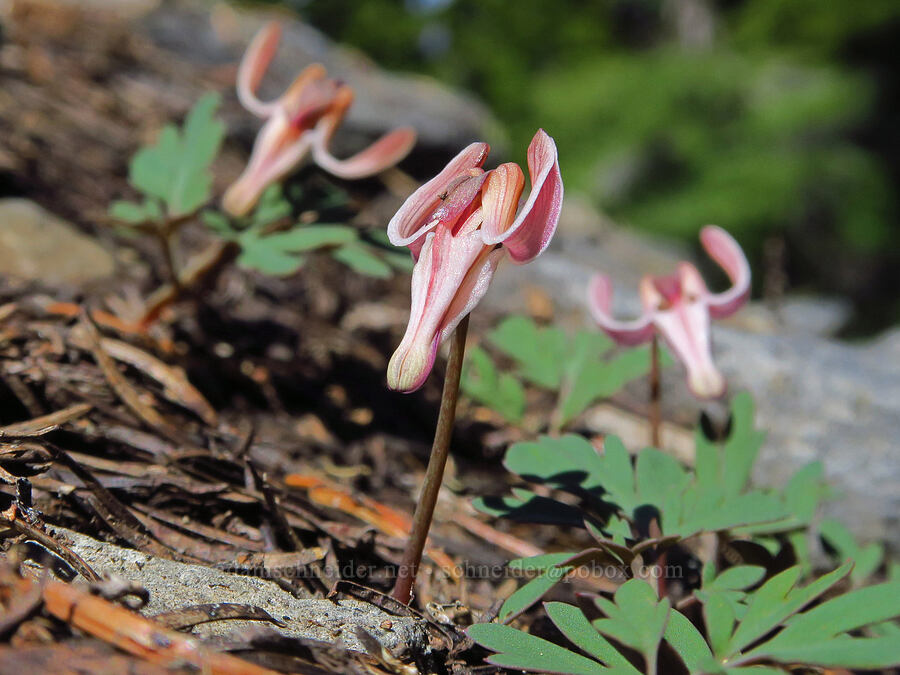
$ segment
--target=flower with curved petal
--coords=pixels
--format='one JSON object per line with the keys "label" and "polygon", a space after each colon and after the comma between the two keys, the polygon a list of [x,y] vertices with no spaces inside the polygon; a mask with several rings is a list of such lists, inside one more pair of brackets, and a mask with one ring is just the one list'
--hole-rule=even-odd
{"label": "flower with curved petal", "polygon": [[412,128],[398,128],[388,133],[367,148],[347,159],[338,159],[331,154],[327,147],[353,101],[353,90],[347,85],[328,77],[322,64],[313,64],[305,68],[279,99],[266,103],[257,97],[256,91],[274,55],[280,40],[281,30],[277,23],[271,22],[261,29],[249,46],[240,64],[237,81],[238,100],[250,112],[266,120],[257,137],[247,166],[242,174],[228,189],[223,198],[223,208],[234,216],[244,215],[251,210],[267,186],[283,178],[311,152],[313,159],[321,168],[343,179],[357,179],[373,175],[401,161],[412,148],[417,138]]}
{"label": "flower with curved petal", "polygon": [[485,143],[473,143],[460,152],[439,174],[416,190],[401,207],[388,225],[388,237],[395,246],[408,246],[416,262],[411,282],[411,313],[406,333],[389,363],[387,377],[390,388],[405,392],[414,391],[422,385],[433,367],[438,347],[483,297],[499,262],[508,255],[517,265],[531,261],[546,249],[557,227],[563,196],[563,189],[555,142],[542,130],[538,130],[528,148],[527,158],[532,192],[520,210],[519,203],[525,181],[521,167],[511,162],[486,172],[482,167],[491,148]]}
{"label": "flower with curved petal", "polygon": [[696,267],[686,262],[679,263],[676,274],[663,277],[645,276],[640,283],[640,296],[644,312],[639,318],[629,321],[616,320],[611,314],[612,286],[607,276],[599,274],[592,279],[589,289],[589,304],[593,317],[603,330],[621,345],[635,345],[648,341],[655,333],[661,336],[686,368],[688,387],[698,398],[714,398],[725,394],[726,382],[712,360],[710,319],[727,317],[737,311],[749,299],[751,274],[749,264],[739,244],[722,228],[710,225],[703,228],[700,237],[704,249],[725,271],[732,283],[729,289],[720,293],[710,292]]}

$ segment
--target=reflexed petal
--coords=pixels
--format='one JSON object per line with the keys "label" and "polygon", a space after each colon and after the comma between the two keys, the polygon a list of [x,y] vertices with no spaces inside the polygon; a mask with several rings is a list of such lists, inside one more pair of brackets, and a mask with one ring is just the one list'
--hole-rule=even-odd
{"label": "reflexed petal", "polygon": [[416,259],[423,244],[422,237],[436,226],[436,222],[428,222],[429,217],[440,204],[441,197],[455,180],[466,174],[472,169],[481,167],[486,159],[490,149],[487,143],[473,143],[460,152],[438,175],[417,189],[403,204],[388,224],[387,231],[391,243],[397,246],[408,246]]}
{"label": "reflexed petal", "polygon": [[557,150],[552,138],[540,129],[535,135],[528,149],[528,164],[532,187],[527,201],[518,217],[508,229],[485,236],[485,244],[503,243],[515,263],[524,263],[530,261],[546,249],[557,227],[563,196],[563,185],[559,168]]}
{"label": "reflexed petal", "polygon": [[611,338],[621,345],[634,345],[642,343],[650,339],[654,331],[649,314],[645,313],[642,317],[632,321],[618,321],[612,317],[612,285],[608,277],[598,273],[590,280],[588,301],[590,312],[597,323]]}
{"label": "reflexed petal", "polygon": [[274,55],[280,40],[281,32],[280,24],[273,21],[264,26],[255,36],[248,47],[240,63],[237,79],[237,96],[243,107],[259,117],[267,117],[279,103],[277,101],[266,103],[260,100],[256,95],[258,87]]}
{"label": "reflexed petal", "polygon": [[349,158],[342,160],[335,158],[327,148],[333,135],[353,101],[353,91],[346,85],[339,88],[333,98],[330,111],[318,122],[313,147],[313,157],[317,164],[334,175],[348,180],[371,176],[399,162],[410,152],[416,141],[416,132],[411,128],[400,128],[387,133],[367,148]]}
{"label": "reflexed petal", "polygon": [[703,228],[700,235],[701,243],[707,252],[726,272],[732,283],[732,288],[721,293],[710,294],[708,300],[712,318],[723,318],[732,314],[745,304],[750,295],[751,273],[749,264],[740,246],[729,233],[719,227],[710,225]]}
{"label": "reflexed petal", "polygon": [[430,372],[440,343],[484,294],[498,260],[491,248],[484,246],[478,230],[454,237],[448,228],[442,227],[438,231],[427,234],[412,276],[412,293],[411,312],[406,334],[392,357],[388,367],[387,379],[390,389],[406,392],[414,391],[422,385]]}
{"label": "reflexed petal", "polygon": [[299,132],[290,124],[283,111],[278,110],[264,125],[256,139],[248,164],[241,176],[227,190],[223,198],[223,208],[233,216],[243,216],[250,212],[267,186],[280,179],[300,163],[308,151],[311,143],[311,132]]}
{"label": "reflexed petal", "polygon": [[327,148],[327,142],[323,135],[317,133],[313,147],[313,156],[316,163],[330,173],[344,179],[356,179],[374,175],[396,164],[408,155],[416,141],[416,132],[411,128],[399,128],[386,134],[367,148],[349,158],[341,160],[331,155]]}
{"label": "reflexed petal", "polygon": [[509,226],[515,219],[518,203],[524,187],[524,175],[520,167],[514,163],[506,163],[489,172],[482,196],[482,206],[484,214],[484,222],[482,228],[482,232],[485,242],[491,242],[498,237],[503,235]]}
{"label": "reflexed petal", "polygon": [[714,364],[711,352],[710,319],[708,308],[703,300],[693,302],[678,302],[670,309],[655,313],[654,322],[660,334],[679,360],[683,363],[687,371],[687,379],[688,385],[694,395],[700,398],[713,398],[723,395],[726,389],[725,380]]}

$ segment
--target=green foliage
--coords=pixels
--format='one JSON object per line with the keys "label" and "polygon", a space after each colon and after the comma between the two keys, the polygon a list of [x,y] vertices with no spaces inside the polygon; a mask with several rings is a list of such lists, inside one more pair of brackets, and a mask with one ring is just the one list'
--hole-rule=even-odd
{"label": "green foliage", "polygon": [[516,362],[518,374],[536,385],[550,389],[559,389],[565,369],[564,365],[569,345],[569,340],[564,331],[558,327],[552,326],[541,328],[530,318],[522,316],[511,316],[504,319],[487,337],[488,341]]}
{"label": "green foliage", "polygon": [[210,93],[203,96],[189,112],[181,129],[171,124],[163,128],[154,144],[143,147],[133,157],[129,166],[129,183],[144,196],[143,202],[117,201],[110,206],[110,216],[129,224],[160,221],[163,217],[175,218],[193,213],[210,199],[212,184],[211,165],[217,154],[225,133],[224,124],[214,116],[221,101],[217,94]]}
{"label": "green foliage", "polygon": [[478,346],[469,351],[461,385],[468,396],[500,413],[508,422],[517,423],[522,419],[525,407],[525,390],[516,378],[509,374],[499,372],[486,352]]}
{"label": "green foliage", "polygon": [[[794,537],[809,530],[823,495],[822,466],[816,462],[797,472],[782,491],[763,491],[749,487],[750,478],[764,435],[755,428],[752,399],[741,393],[732,402],[731,433],[722,443],[713,443],[698,433],[693,471],[653,447],[641,450],[633,461],[618,438],[606,437],[602,453],[584,438],[572,434],[511,445],[503,463],[526,481],[541,485],[541,494],[515,487],[510,497],[477,499],[473,504],[483,512],[524,521],[586,527],[596,544],[583,550],[547,554],[510,561],[509,569],[533,576],[506,600],[495,623],[472,626],[468,633],[477,643],[495,652],[487,661],[505,667],[553,673],[657,673],[657,659],[677,655],[689,673],[723,675],[782,673],[801,664],[817,667],[877,669],[900,665],[900,604],[900,572],[890,572],[885,583],[839,593],[840,587],[858,586],[882,564],[883,550],[879,545],[859,546],[844,526],[825,519],[819,533],[845,563],[815,579]],[[721,541],[750,535],[774,552],[789,543],[802,562],[787,569],[740,563],[717,571],[716,555],[703,566],[699,584],[676,607],[657,592],[666,586],[641,577],[647,568],[664,573],[668,551],[686,538],[715,531]],[[543,604],[547,616],[573,648],[519,631],[507,624],[540,601],[576,568],[601,562],[625,580],[612,597],[583,594],[578,607],[560,601]],[[593,613],[584,608],[592,600]]]}
{"label": "green foliage", "polygon": [[712,562],[708,562],[703,568],[702,587],[694,593],[703,603],[707,629],[713,650],[719,650],[727,640],[735,620],[743,617],[745,606],[742,604],[746,597],[745,591],[764,578],[766,570],[763,566],[741,565],[729,568],[717,576]]}
{"label": "green foliage", "polygon": [[[757,591],[743,591],[761,580],[760,568],[733,568],[710,580],[698,597],[703,606],[705,633],[679,611],[670,607],[667,599],[660,600],[648,581],[633,578],[619,587],[612,600],[598,595],[593,602],[603,617],[590,621],[579,608],[560,602],[545,603],[546,613],[565,638],[591,658],[503,624],[478,624],[468,629],[470,638],[496,653],[487,660],[497,665],[531,671],[562,673],[654,673],[661,641],[680,657],[689,673],[777,673],[797,664],[834,668],[886,668],[900,664],[900,642],[891,637],[855,637],[852,632],[896,618],[900,613],[896,600],[900,591],[900,584],[893,582],[860,589],[814,604],[850,573],[850,562],[803,587],[796,585],[801,573],[799,566],[790,568],[767,580]],[[641,653],[643,664],[640,670],[620,651],[619,644]]]}
{"label": "green foliage", "polygon": [[[568,184],[590,191],[616,217],[648,229],[692,239],[700,222],[721,222],[755,253],[764,235],[784,228],[784,222],[800,224],[806,212],[816,207],[833,213],[841,235],[857,247],[871,252],[887,240],[889,218],[882,206],[890,201],[886,180],[876,160],[835,135],[861,120],[873,95],[867,81],[833,68],[804,66],[776,57],[757,59],[737,53],[693,52],[673,48],[654,50],[641,55],[602,56],[538,78],[531,90],[534,108],[545,126],[553,130],[562,154],[568,149],[575,159],[566,163]],[[591,133],[600,126],[603,134]]]}
{"label": "green foliage", "polygon": [[477,624],[470,627],[467,632],[470,638],[484,647],[499,652],[486,659],[489,663],[506,668],[536,672],[549,672],[576,675],[593,675],[605,671],[598,663],[581,655],[543,639],[501,624]]}
{"label": "green foliage", "polygon": [[670,606],[668,599],[658,600],[655,591],[647,582],[637,579],[631,579],[623,584],[616,592],[613,601],[600,596],[595,599],[598,608],[605,614],[607,618],[595,620],[592,625],[597,631],[625,646],[633,648],[643,656],[649,672],[655,672],[655,667],[657,651],[668,621]]}
{"label": "green foliage", "polygon": [[[559,438],[543,437],[536,441],[516,443],[509,448],[504,460],[505,468],[531,482],[580,497],[579,509],[582,518],[601,523],[602,548],[609,548],[607,539],[613,540],[614,533],[603,526],[613,514],[638,529],[655,519],[663,536],[686,538],[703,531],[767,534],[796,529],[806,524],[813,513],[791,508],[796,498],[793,494],[754,489],[749,486],[750,472],[764,436],[754,427],[752,398],[741,393],[732,402],[732,432],[722,445],[712,444],[698,432],[695,469],[691,472],[670,456],[654,448],[642,449],[633,465],[628,452],[616,437],[606,437],[602,454],[585,438],[569,434]],[[545,520],[555,516],[568,524],[578,520],[572,506],[547,497],[540,497],[526,490],[517,490],[511,498],[480,498],[473,504],[485,513],[528,521],[538,512]],[[613,523],[621,534],[621,520]]]}
{"label": "green foliage", "polygon": [[[610,357],[615,343],[597,330],[581,330],[571,337],[556,326],[541,327],[528,317],[511,316],[504,319],[486,338],[493,348],[515,363],[514,374],[531,384],[557,393],[557,405],[552,417],[552,426],[557,429],[563,428],[598,399],[609,397],[630,381],[646,374],[649,368],[649,348],[632,349]],[[463,391],[513,422],[520,421],[519,400],[524,406],[524,393],[520,394],[521,386],[512,375],[499,372],[485,351],[479,351],[462,382]]]}
{"label": "green foliage", "polygon": [[285,231],[281,225],[289,225],[292,212],[291,204],[286,200],[279,184],[267,188],[250,218],[234,221],[220,212],[204,211],[203,219],[207,226],[223,238],[237,243],[242,251],[236,262],[242,267],[277,276],[293,274],[303,266],[310,251],[327,250],[336,259],[357,273],[378,278],[389,278],[393,268],[404,269],[404,265],[397,259],[404,254],[389,249],[379,241],[370,241],[363,238],[355,227],[338,224],[295,224]]}
{"label": "green foliage", "polygon": [[869,578],[882,564],[884,557],[884,547],[879,543],[873,542],[865,546],[860,546],[855,540],[849,529],[837,520],[829,518],[823,520],[818,527],[819,534],[835,552],[839,560],[852,559],[855,564],[850,578],[856,586]]}
{"label": "green foliage", "polygon": [[571,568],[560,565],[572,555],[567,553],[557,553],[510,561],[509,569],[513,571],[535,571],[539,574],[510,595],[501,607],[497,618],[505,623],[510,621],[536,603],[560,581]]}
{"label": "green foliage", "polygon": [[854,3],[847,5],[840,3],[822,3],[815,0],[793,0],[789,4],[770,0],[757,0],[744,5],[729,18],[734,29],[734,43],[742,48],[759,50],[774,47],[782,47],[811,56],[827,57],[847,44],[857,35],[868,32],[891,20],[896,20],[898,12],[896,3],[891,0],[869,0],[864,3]]}
{"label": "green foliage", "polygon": [[147,222],[157,222],[162,220],[164,216],[157,201],[147,198],[141,204],[125,200],[118,200],[113,202],[109,208],[109,214],[112,218],[128,225],[135,225]]}

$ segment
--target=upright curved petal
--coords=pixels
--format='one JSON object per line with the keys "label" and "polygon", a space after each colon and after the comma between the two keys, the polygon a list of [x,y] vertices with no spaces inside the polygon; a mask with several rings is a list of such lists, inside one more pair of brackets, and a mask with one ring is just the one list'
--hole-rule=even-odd
{"label": "upright curved petal", "polygon": [[751,272],[749,263],[741,247],[730,234],[718,226],[708,225],[701,230],[700,239],[705,250],[725,271],[732,283],[732,287],[726,291],[708,295],[709,310],[713,318],[724,318],[734,313],[749,300],[751,281]]}
{"label": "upright curved petal", "polygon": [[281,36],[281,29],[279,24],[273,21],[264,26],[254,37],[243,56],[239,67],[237,79],[237,93],[239,101],[245,109],[260,117],[268,117],[277,105],[278,101],[264,102],[257,97],[256,92],[262,79],[276,52]]}
{"label": "upright curved petal", "polygon": [[453,236],[448,227],[443,227],[427,234],[412,276],[412,297],[410,319],[403,339],[388,364],[387,377],[389,388],[404,392],[411,392],[421,387],[433,366],[439,344],[477,303],[486,291],[502,251],[495,251],[484,245],[476,228]]}
{"label": "upright curved petal", "polygon": [[670,283],[674,284],[677,290],[675,294],[669,296],[671,304],[681,301],[686,302],[700,301],[707,304],[711,295],[705,282],[698,269],[691,263],[682,261],[678,263],[676,276],[663,278]]}
{"label": "upright curved petal", "polygon": [[487,143],[476,142],[471,144],[464,149],[435,177],[418,188],[403,204],[388,224],[387,231],[390,242],[396,246],[408,246],[417,260],[423,244],[423,236],[436,226],[437,222],[429,222],[429,217],[440,204],[448,188],[457,180],[473,169],[482,167],[491,148]]}
{"label": "upright curved petal", "polygon": [[483,233],[485,243],[490,245],[501,243],[506,247],[513,261],[519,264],[531,261],[546,249],[557,227],[563,198],[563,188],[555,141],[540,128],[529,145],[527,156],[532,187],[527,201],[515,221],[507,228],[501,229],[504,223],[493,222]]}
{"label": "upright curved petal", "polygon": [[277,110],[268,120],[258,134],[246,168],[239,178],[226,190],[222,200],[223,208],[233,216],[243,216],[250,212],[267,186],[283,177],[297,165],[308,152],[311,141],[310,133],[297,130],[290,122],[282,110]]}
{"label": "upright curved petal", "polygon": [[620,321],[613,318],[611,313],[612,305],[612,285],[608,277],[598,273],[591,280],[589,285],[588,302],[590,311],[594,319],[603,330],[614,340],[619,344],[628,346],[635,345],[645,342],[652,337],[654,329],[649,312],[634,321]]}
{"label": "upright curved petal", "polygon": [[524,188],[524,175],[520,167],[514,163],[506,163],[489,172],[488,176],[483,189],[482,202],[484,217],[482,228],[483,237],[486,243],[491,242],[496,233],[505,231],[514,220],[520,198]]}
{"label": "upright curved petal", "polygon": [[323,64],[313,63],[304,68],[280,98],[279,105],[290,119],[292,124],[299,129],[310,129],[329,111],[334,108],[341,95],[349,93],[348,107],[352,99],[352,94],[347,87],[327,77],[327,72]]}

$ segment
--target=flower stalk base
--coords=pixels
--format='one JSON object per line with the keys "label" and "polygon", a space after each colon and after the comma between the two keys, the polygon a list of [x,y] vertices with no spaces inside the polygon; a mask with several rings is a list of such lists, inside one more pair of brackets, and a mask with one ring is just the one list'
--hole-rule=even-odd
{"label": "flower stalk base", "polygon": [[397,574],[397,578],[391,596],[404,604],[409,604],[415,579],[421,560],[430,527],[448,456],[455,418],[469,319],[468,315],[460,321],[453,334],[435,435],[421,496],[417,504],[409,539]]}

